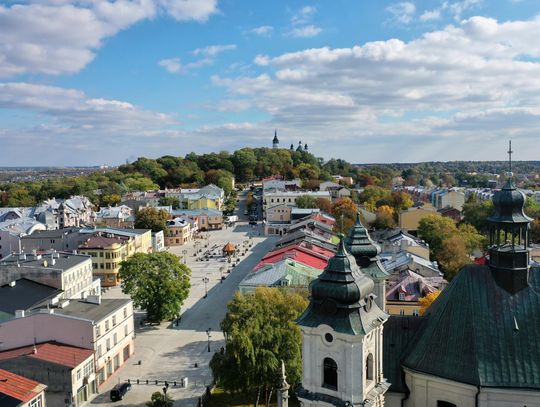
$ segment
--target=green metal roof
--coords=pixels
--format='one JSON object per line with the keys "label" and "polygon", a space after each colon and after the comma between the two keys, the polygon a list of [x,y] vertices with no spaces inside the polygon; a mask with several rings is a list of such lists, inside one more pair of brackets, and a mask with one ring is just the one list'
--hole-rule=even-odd
{"label": "green metal roof", "polygon": [[338,332],[356,335],[365,335],[386,319],[387,315],[375,305],[373,292],[374,282],[359,269],[355,260],[347,251],[342,240],[335,256],[329,260],[328,265],[320,276],[310,284],[311,297],[309,306],[296,322],[300,325],[310,327],[316,327],[322,324],[328,325]]}
{"label": "green metal roof", "polygon": [[540,336],[540,269],[534,267],[530,271],[529,286],[514,294],[510,293],[497,285],[488,266],[468,265],[462,269],[429,309],[410,350],[403,360],[403,366],[424,373],[464,383],[486,387],[540,389],[540,347],[538,343]]}
{"label": "green metal roof", "polygon": [[507,224],[511,224],[515,223],[519,224],[531,222],[533,220],[524,213],[524,206],[526,199],[525,193],[515,187],[511,179],[509,179],[500,191],[496,192],[493,197],[493,202],[495,213],[487,219],[492,223]]}

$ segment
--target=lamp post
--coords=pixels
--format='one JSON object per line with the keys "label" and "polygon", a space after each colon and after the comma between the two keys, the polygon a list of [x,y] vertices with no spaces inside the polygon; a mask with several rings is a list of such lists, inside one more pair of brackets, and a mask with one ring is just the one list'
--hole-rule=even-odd
{"label": "lamp post", "polygon": [[207,340],[208,338],[207,347],[207,351],[210,352],[211,352],[210,345],[211,332],[212,330],[213,329],[209,328],[206,330]]}
{"label": "lamp post", "polygon": [[184,264],[186,264],[186,256],[188,251],[185,249],[182,251],[183,256]]}
{"label": "lamp post", "polygon": [[210,234],[208,231],[206,234],[206,247],[209,247]]}
{"label": "lamp post", "polygon": [[205,286],[205,294],[203,298],[207,298],[207,283],[209,282],[209,278],[208,277],[204,277],[202,280]]}

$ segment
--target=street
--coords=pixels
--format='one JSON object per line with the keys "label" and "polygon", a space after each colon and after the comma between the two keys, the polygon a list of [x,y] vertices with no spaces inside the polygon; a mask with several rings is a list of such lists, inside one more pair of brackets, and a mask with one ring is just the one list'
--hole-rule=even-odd
{"label": "street", "polygon": [[[204,232],[204,239],[198,239],[186,245],[169,247],[169,251],[181,257],[192,270],[190,294],[182,307],[181,320],[179,324],[164,322],[160,325],[139,325],[140,319],[144,317],[143,313],[136,313],[136,328],[135,353],[128,361],[111,379],[102,386],[101,393],[90,403],[104,406],[144,406],[153,392],[162,390],[165,379],[170,384],[167,392],[175,401],[175,406],[196,406],[199,398],[213,379],[208,365],[212,355],[224,345],[224,339],[219,325],[226,313],[226,304],[233,296],[241,280],[275,243],[275,239],[259,235],[260,224],[252,228],[245,222],[239,222],[234,226],[218,231]],[[132,387],[122,401],[112,403],[109,399],[109,390],[116,384],[130,379]],[[221,255],[221,250],[228,241],[239,247],[239,257],[233,257],[231,264]],[[125,296],[117,286],[105,293],[104,298]],[[213,254],[207,261],[196,261],[204,253]],[[179,387],[183,378],[187,378],[187,387]],[[240,263],[231,269],[237,258]],[[195,250],[202,252],[195,257]],[[155,380],[162,382],[156,386]],[[137,378],[141,384],[136,384]]]}

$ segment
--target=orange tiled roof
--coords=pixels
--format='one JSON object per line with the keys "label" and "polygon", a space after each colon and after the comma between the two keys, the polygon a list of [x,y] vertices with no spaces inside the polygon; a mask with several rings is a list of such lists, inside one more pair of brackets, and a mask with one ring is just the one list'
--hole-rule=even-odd
{"label": "orange tiled roof", "polygon": [[36,381],[32,380],[26,378],[2,369],[0,369],[0,392],[23,402],[29,402],[45,389],[46,386]]}
{"label": "orange tiled roof", "polygon": [[0,352],[0,360],[7,360],[25,356],[52,363],[72,368],[74,368],[79,365],[93,354],[93,350],[76,347],[54,342],[48,342],[44,343],[36,344],[36,353],[33,352],[33,345],[23,347]]}

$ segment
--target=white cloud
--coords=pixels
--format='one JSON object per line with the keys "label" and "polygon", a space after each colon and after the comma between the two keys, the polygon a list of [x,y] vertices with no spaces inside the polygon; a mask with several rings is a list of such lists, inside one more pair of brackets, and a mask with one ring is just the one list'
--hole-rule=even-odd
{"label": "white cloud", "polygon": [[448,10],[453,16],[456,20],[460,20],[464,12],[475,7],[479,6],[484,0],[464,0],[462,1],[451,2],[449,1],[444,1],[441,8],[444,10]]}
{"label": "white cloud", "polygon": [[432,21],[441,19],[441,14],[440,10],[436,9],[434,10],[427,10],[422,13],[419,18],[422,21]]}
{"label": "white cloud", "polygon": [[58,0],[50,1],[15,3],[8,6],[0,5],[0,79],[27,73],[42,73],[54,75],[78,72],[94,59],[95,53],[102,45],[104,40],[140,21],[155,17],[160,10],[179,20],[188,20],[205,21],[209,16],[217,11],[217,0],[132,0],[118,0],[114,1],[104,0],[83,2]]}
{"label": "white cloud", "polygon": [[291,19],[291,23],[295,25],[299,25],[306,24],[310,21],[312,17],[316,12],[316,7],[312,6],[304,6],[293,15]]}
{"label": "white cloud", "polygon": [[314,37],[320,34],[322,30],[321,28],[314,25],[307,25],[309,26],[305,26],[294,28],[289,32],[288,31],[287,35],[290,36],[298,38],[307,38]]}
{"label": "white cloud", "polygon": [[408,24],[412,22],[416,11],[416,6],[411,2],[401,2],[390,5],[386,10],[391,13],[394,20],[400,23],[404,24]]}
{"label": "white cloud", "polygon": [[226,45],[213,45],[202,48],[198,48],[193,51],[194,56],[195,55],[202,55],[210,57],[213,57],[223,52],[228,51],[234,50],[238,47],[234,44],[228,44]]}
{"label": "white cloud", "polygon": [[251,32],[257,35],[261,36],[265,36],[269,35],[273,32],[274,28],[273,26],[268,25],[264,25],[252,29]]}
{"label": "white cloud", "polygon": [[172,58],[168,59],[163,59],[158,62],[158,66],[159,65],[165,68],[168,72],[173,73],[178,73],[180,72],[182,68],[182,64],[181,63],[180,58]]}
{"label": "white cloud", "polygon": [[[367,161],[366,157],[355,157],[353,152],[358,144],[378,144],[370,148],[370,158],[381,161],[407,161],[412,157],[402,157],[402,149],[420,140],[426,145],[425,153],[417,154],[416,159],[433,159],[433,154],[443,155],[445,159],[476,158],[474,152],[456,151],[455,146],[468,142],[477,147],[486,141],[511,135],[527,144],[526,150],[534,150],[533,134],[540,125],[540,61],[540,43],[536,40],[540,28],[540,17],[527,21],[500,22],[486,17],[473,17],[453,26],[427,33],[409,42],[394,39],[370,42],[349,48],[319,48],[287,53],[274,57],[258,55],[254,62],[267,70],[260,75],[231,78],[213,77],[213,83],[228,90],[230,99],[239,98],[243,101],[235,105],[259,109],[272,117],[264,126],[284,128],[311,141],[314,151],[326,156],[340,146],[339,156],[355,161]],[[386,143],[386,150],[379,143]]]}

